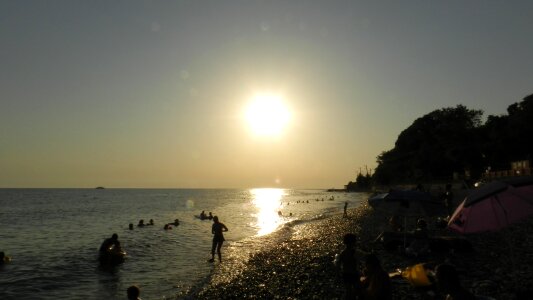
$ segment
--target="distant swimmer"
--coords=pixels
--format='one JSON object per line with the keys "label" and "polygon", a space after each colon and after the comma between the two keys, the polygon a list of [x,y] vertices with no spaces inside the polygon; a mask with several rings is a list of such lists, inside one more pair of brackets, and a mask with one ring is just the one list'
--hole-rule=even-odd
{"label": "distant swimmer", "polygon": [[120,243],[118,240],[118,235],[115,233],[114,233],[111,238],[108,238],[104,240],[99,250],[99,251],[101,254],[105,253],[109,251],[113,248],[120,248]]}
{"label": "distant swimmer", "polygon": [[130,300],[141,300],[140,295],[140,289],[138,286],[134,285],[127,288],[127,299]]}
{"label": "distant swimmer", "polygon": [[173,223],[168,223],[174,225],[175,226],[179,226],[180,224],[179,219],[175,219]]}
{"label": "distant swimmer", "polygon": [[8,255],[7,257],[3,251],[1,252],[0,253],[0,265],[5,264],[3,263],[8,263],[12,260],[11,259]]}
{"label": "distant swimmer", "polygon": [[144,221],[142,218],[140,221],[139,219],[139,222],[137,226],[140,227],[144,227],[145,226]]}
{"label": "distant swimmer", "polygon": [[212,212],[209,212],[209,215],[208,217],[211,221],[213,218]]}
{"label": "distant swimmer", "polygon": [[212,243],[212,251],[211,249],[212,258],[208,261],[210,262],[214,262],[215,250],[216,249],[218,255],[219,261],[220,263],[221,261],[221,249],[222,245],[225,240],[223,233],[228,231],[228,229],[223,223],[219,222],[218,216],[214,216],[213,219],[214,222],[212,226],[212,234],[215,234],[214,235]]}
{"label": "distant swimmer", "polygon": [[278,212],[278,216],[282,216],[282,213],[280,209]]}
{"label": "distant swimmer", "polygon": [[134,228],[133,229],[133,225],[131,222],[129,225],[129,230],[133,230]]}
{"label": "distant swimmer", "polygon": [[203,220],[207,218],[206,213],[205,215],[205,211],[202,211],[199,216],[201,220],[202,219]]}
{"label": "distant swimmer", "polygon": [[172,228],[169,224],[165,224],[164,226],[164,230],[171,230]]}
{"label": "distant swimmer", "polygon": [[123,262],[126,254],[122,249],[119,241],[118,240],[118,236],[115,232],[111,238],[105,239],[101,246],[99,250],[99,259],[101,264],[118,264]]}
{"label": "distant swimmer", "polygon": [[152,218],[151,220],[150,218],[148,226],[149,225],[154,225],[154,222]]}

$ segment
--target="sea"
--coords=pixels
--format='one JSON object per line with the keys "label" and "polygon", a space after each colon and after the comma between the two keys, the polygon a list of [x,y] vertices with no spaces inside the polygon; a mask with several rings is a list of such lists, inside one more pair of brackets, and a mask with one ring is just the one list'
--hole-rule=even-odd
{"label": "sea", "polygon": [[[10,262],[0,266],[0,299],[126,299],[126,288],[134,284],[140,286],[142,299],[171,299],[182,298],[205,285],[219,262],[209,263],[212,236],[211,229],[212,221],[197,218],[201,211],[212,212],[228,227],[223,248],[223,265],[226,253],[241,251],[244,244],[254,249],[254,243],[262,243],[267,236],[280,231],[290,232],[302,222],[310,222],[343,212],[344,203],[348,202],[350,208],[359,206],[369,195],[361,193],[328,192],[324,190],[304,190],[261,188],[257,189],[0,189],[0,250],[12,258]],[[118,234],[119,240],[127,255],[124,263],[113,267],[101,267],[98,262],[98,250],[103,240],[110,237],[114,233]],[[164,225],[179,218],[180,225],[164,231]],[[141,218],[147,224],[151,218],[154,222],[154,226],[136,227]],[[130,223],[134,225],[132,231],[127,227]]]}

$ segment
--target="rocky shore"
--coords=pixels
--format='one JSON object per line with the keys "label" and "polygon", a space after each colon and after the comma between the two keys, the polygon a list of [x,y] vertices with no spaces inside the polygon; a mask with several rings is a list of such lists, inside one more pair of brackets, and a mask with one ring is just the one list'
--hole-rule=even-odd
{"label": "rocky shore", "polygon": [[[262,238],[264,242],[254,249],[249,248],[246,244],[231,246],[223,263],[217,264],[209,283],[201,290],[192,292],[183,298],[188,299],[343,299],[343,289],[341,279],[333,264],[334,256],[343,249],[342,236],[346,233],[355,233],[358,237],[358,246],[361,250],[377,254],[385,270],[391,272],[419,263],[427,263],[432,266],[446,261],[456,266],[460,272],[463,285],[477,294],[503,300],[520,299],[530,299],[533,286],[533,219],[529,219],[500,231],[466,236],[472,247],[472,251],[448,251],[444,253],[436,253],[420,258],[409,258],[398,251],[386,251],[380,242],[373,242],[380,232],[387,229],[387,220],[389,216],[373,209],[366,205],[350,210],[348,218],[344,218],[340,215],[299,225]],[[428,288],[416,288],[400,277],[393,278],[393,299],[443,299],[437,294],[432,294]],[[436,229],[434,219],[428,219],[431,233],[453,235],[444,229]],[[407,219],[408,229],[414,229],[415,219]]]}

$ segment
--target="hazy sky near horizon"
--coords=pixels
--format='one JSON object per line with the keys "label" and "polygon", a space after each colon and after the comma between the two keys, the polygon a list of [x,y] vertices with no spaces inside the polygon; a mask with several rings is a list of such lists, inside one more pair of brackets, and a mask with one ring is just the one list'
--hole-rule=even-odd
{"label": "hazy sky near horizon", "polygon": [[[505,114],[507,107],[533,92],[533,1],[106,1],[5,1],[0,1],[0,187],[143,187],[238,188],[261,187],[312,188],[341,187],[355,176],[360,167],[374,168],[377,154],[392,148],[398,135],[416,119],[436,109],[463,104],[472,109],[482,109],[486,114]],[[270,93],[281,95],[291,117],[281,135],[262,137],[252,134],[243,116],[245,108],[255,93]]]}

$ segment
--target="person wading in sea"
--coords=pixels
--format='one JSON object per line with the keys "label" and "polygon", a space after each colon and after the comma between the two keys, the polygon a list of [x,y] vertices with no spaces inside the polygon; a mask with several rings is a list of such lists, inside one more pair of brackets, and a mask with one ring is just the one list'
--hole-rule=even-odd
{"label": "person wading in sea", "polygon": [[223,243],[225,239],[224,240],[223,232],[229,231],[228,230],[228,229],[223,223],[219,222],[218,216],[214,216],[213,219],[214,222],[212,226],[212,234],[214,234],[212,245],[212,251],[211,249],[212,258],[208,261],[210,262],[214,262],[215,250],[216,249],[218,255],[219,261],[220,263],[221,261],[221,248]]}

